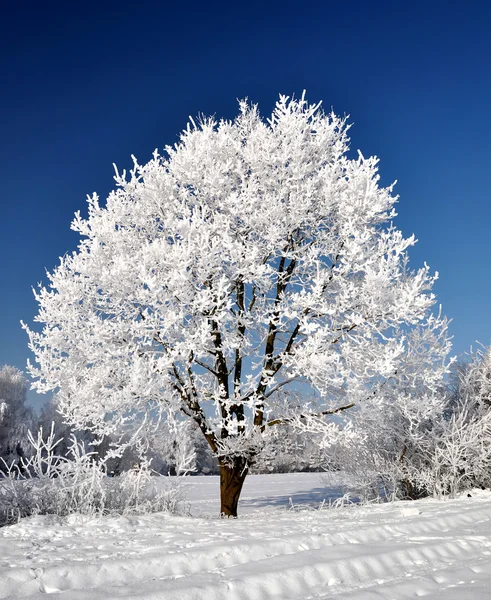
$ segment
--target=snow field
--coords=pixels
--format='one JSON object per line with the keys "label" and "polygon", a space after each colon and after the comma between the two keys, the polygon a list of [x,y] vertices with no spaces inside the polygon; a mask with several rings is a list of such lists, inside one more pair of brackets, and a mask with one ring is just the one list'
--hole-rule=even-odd
{"label": "snow field", "polygon": [[[324,484],[316,473],[287,475],[252,476],[247,480],[239,520],[220,520],[216,518],[218,479],[206,477],[191,478],[187,481],[190,509],[193,517],[178,517],[162,514],[128,517],[85,518],[77,515],[62,519],[51,517],[33,517],[0,531],[0,598],[45,598],[46,594],[71,600],[124,599],[206,600],[307,600],[335,598],[366,599],[446,598],[453,600],[478,600],[491,598],[491,492],[473,492],[472,497],[442,502],[430,500],[328,510],[305,510],[308,504],[319,505],[324,490],[326,498],[335,491]],[[297,510],[288,510],[290,497]]]}

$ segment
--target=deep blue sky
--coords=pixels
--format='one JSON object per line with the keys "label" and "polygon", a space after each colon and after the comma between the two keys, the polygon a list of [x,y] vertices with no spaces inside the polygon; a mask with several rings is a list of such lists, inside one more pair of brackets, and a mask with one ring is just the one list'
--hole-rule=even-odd
{"label": "deep blue sky", "polygon": [[75,210],[85,211],[85,194],[96,191],[104,198],[113,186],[112,162],[127,168],[132,152],[142,161],[149,159],[153,150],[174,142],[190,116],[201,112],[227,118],[236,115],[236,98],[250,97],[267,117],[279,93],[300,94],[305,88],[311,101],[323,100],[325,108],[352,115],[352,147],[380,157],[383,184],[398,179],[397,191],[401,196],[396,224],[407,235],[415,233],[419,241],[410,254],[415,268],[425,261],[441,275],[435,290],[446,314],[453,319],[454,351],[459,355],[478,340],[488,345],[491,340],[491,209],[491,4],[487,2],[333,2],[326,0],[303,2],[167,2],[163,0],[131,2],[41,2],[31,1],[4,3],[0,16],[0,167],[1,171],[0,270],[0,364],[9,363],[24,369],[28,354],[27,337],[18,324],[21,318],[30,324],[37,310],[31,291],[65,252],[75,249],[78,238],[69,228]]}

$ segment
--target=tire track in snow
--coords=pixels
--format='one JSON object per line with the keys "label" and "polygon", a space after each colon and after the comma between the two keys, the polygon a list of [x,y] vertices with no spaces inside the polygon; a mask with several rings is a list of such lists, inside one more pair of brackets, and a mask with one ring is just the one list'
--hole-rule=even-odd
{"label": "tire track in snow", "polygon": [[472,570],[490,564],[491,508],[488,495],[466,502],[466,498],[445,502],[425,501],[312,512],[261,512],[233,521],[149,515],[141,517],[113,517],[80,521],[75,517],[59,521],[40,517],[0,530],[0,598],[45,598],[47,594],[65,599],[130,598],[200,599],[255,600],[274,598],[338,598],[350,590],[350,598],[410,598],[410,593],[437,586],[458,586],[457,570],[461,581],[478,581],[487,575]]}
{"label": "tire track in snow", "polygon": [[[30,571],[26,581],[26,569],[12,569],[7,576],[16,581],[17,597],[35,597],[49,593],[65,597],[64,590],[75,600],[80,589],[81,598],[115,597],[142,598],[202,598],[213,597],[218,599],[299,598],[319,592],[329,586],[331,591],[325,598],[333,597],[350,589],[369,586],[375,579],[379,586],[404,575],[406,571],[417,573],[428,568],[428,564],[437,564],[444,568],[451,564],[474,561],[489,550],[490,540],[484,536],[469,535],[463,540],[445,539],[452,529],[478,525],[491,519],[491,508],[481,506],[469,508],[462,513],[455,511],[439,517],[428,514],[414,516],[401,523],[395,508],[385,523],[358,524],[355,530],[348,510],[344,520],[335,523],[331,517],[342,514],[316,513],[281,515],[273,524],[269,518],[259,518],[257,524],[264,529],[261,538],[235,539],[217,544],[216,539],[204,536],[201,544],[191,542],[185,545],[169,547],[167,538],[160,546],[158,538],[153,537],[151,547],[139,547],[145,540],[134,539],[133,553],[139,549],[146,554],[141,559],[130,556],[97,560],[95,564],[71,562]],[[183,519],[179,524],[197,528],[199,535],[203,526],[216,527],[229,534],[237,526],[243,534],[240,520],[234,523],[189,521]],[[336,533],[319,533],[319,529],[329,531],[334,525],[339,529]],[[294,525],[304,530],[296,534],[291,531]],[[274,530],[278,537],[270,537]]]}
{"label": "tire track in snow", "polygon": [[[322,548],[316,552],[300,551],[296,553],[265,558],[242,565],[233,565],[183,576],[156,577],[147,581],[124,580],[119,572],[118,586],[111,586],[106,579],[104,585],[97,588],[80,590],[70,589],[68,598],[90,600],[117,598],[148,600],[185,600],[211,598],[215,600],[257,600],[270,598],[299,600],[306,597],[333,598],[350,593],[350,598],[363,598],[375,580],[379,586],[401,578],[405,579],[408,572],[414,575],[428,572],[436,567],[447,569],[453,565],[467,563],[474,564],[485,550],[490,554],[488,540],[483,546],[483,540],[445,540],[431,542],[421,546],[413,542],[405,542],[403,547],[394,549],[394,544],[377,544],[369,547],[349,544]],[[55,591],[59,583],[46,581],[43,589]],[[30,598],[42,598],[38,593]],[[54,593],[53,597],[66,596]],[[125,568],[133,570],[128,563]],[[376,598],[387,597],[379,594]],[[326,595],[326,587],[330,590]]]}

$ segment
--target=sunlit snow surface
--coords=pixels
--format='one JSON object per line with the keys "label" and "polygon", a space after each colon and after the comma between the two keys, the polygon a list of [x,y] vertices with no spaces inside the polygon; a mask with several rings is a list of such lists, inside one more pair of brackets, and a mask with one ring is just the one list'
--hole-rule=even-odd
{"label": "sunlit snow surface", "polygon": [[47,594],[72,600],[123,598],[175,600],[209,600],[326,599],[330,598],[371,599],[445,598],[455,600],[491,599],[491,492],[472,492],[472,496],[441,502],[432,500],[326,510],[307,510],[307,506],[315,507],[336,492],[315,474],[250,476],[244,489],[239,520],[217,520],[218,478],[198,477],[189,479],[187,493],[193,517],[176,517],[160,514],[137,517],[111,517],[92,519],[77,516],[61,519],[50,517],[34,517],[0,530],[0,598],[45,598]]}

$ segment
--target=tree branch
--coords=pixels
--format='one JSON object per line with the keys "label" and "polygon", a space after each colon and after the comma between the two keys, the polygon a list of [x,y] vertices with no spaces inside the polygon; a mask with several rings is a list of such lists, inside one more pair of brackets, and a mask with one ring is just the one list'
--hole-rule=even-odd
{"label": "tree branch", "polygon": [[[286,253],[289,249],[293,249],[293,237],[285,247],[278,267],[277,278],[276,295],[274,301],[274,309],[270,319],[266,341],[263,367],[261,377],[256,392],[258,396],[263,398],[270,378],[275,373],[274,356],[275,342],[278,331],[279,307],[283,294],[290,281],[296,265],[296,259],[292,258],[286,267]],[[259,402],[256,407],[254,417],[254,426],[262,426],[264,413],[264,402]]]}
{"label": "tree branch", "polygon": [[216,377],[218,377],[218,373],[211,367],[208,365],[204,363],[199,359],[195,358],[193,358],[193,362],[205,369],[207,370]]}
{"label": "tree branch", "polygon": [[[234,398],[240,397],[240,392],[242,371],[243,361],[241,344],[243,344],[246,328],[243,320],[245,316],[245,288],[244,283],[240,278],[236,285],[236,301],[239,312],[238,313],[238,332],[240,340],[239,345],[235,353],[234,378]],[[234,403],[230,408],[230,410],[236,417],[239,422],[244,421],[244,407],[242,403]],[[239,425],[239,433],[245,432],[245,428],[243,425]]]}
{"label": "tree branch", "polygon": [[287,385],[292,382],[298,380],[296,379],[298,378],[294,377],[279,383],[266,393],[264,395],[264,399],[268,398],[272,395],[277,391],[286,385]]}
{"label": "tree branch", "polygon": [[169,374],[174,376],[178,383],[171,380],[171,385],[180,395],[189,412],[183,411],[195,421],[202,432],[213,453],[216,453],[218,448],[215,434],[208,428],[206,416],[199,403],[194,385],[192,382],[191,385],[193,396],[187,390],[184,382],[175,363],[173,363],[172,368]]}
{"label": "tree branch", "polygon": [[263,424],[261,428],[261,433],[268,427],[278,425],[286,425],[295,422],[296,418],[304,419],[313,418],[319,418],[323,416],[338,414],[355,406],[355,403],[352,403],[333,409],[319,412],[319,413],[302,414],[295,418],[290,417],[274,419]]}

